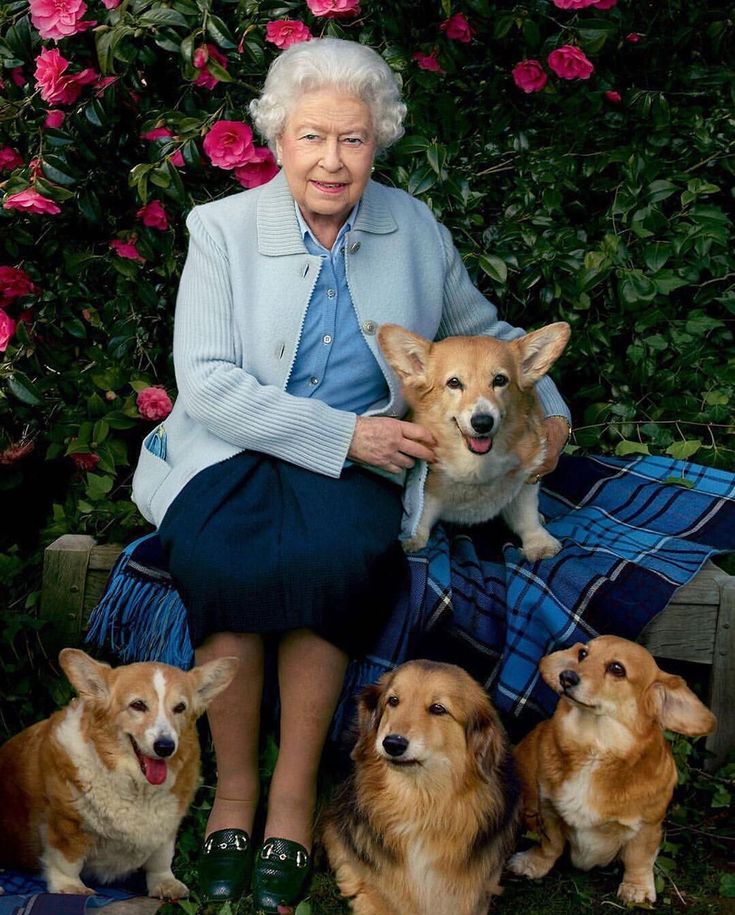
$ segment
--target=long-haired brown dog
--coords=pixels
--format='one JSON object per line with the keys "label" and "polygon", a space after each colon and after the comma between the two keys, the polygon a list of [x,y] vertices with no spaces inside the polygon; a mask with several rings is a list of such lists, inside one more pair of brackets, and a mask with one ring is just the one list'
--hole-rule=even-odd
{"label": "long-haired brown dog", "polygon": [[401,666],[364,690],[359,699],[359,736],[352,755],[356,770],[341,788],[326,815],[322,838],[341,893],[351,901],[354,915],[485,915],[492,895],[500,893],[499,880],[505,859],[513,846],[517,821],[517,786],[512,759],[502,726],[482,687],[457,666],[415,660]]}
{"label": "long-haired brown dog", "polygon": [[692,736],[709,734],[717,724],[714,716],[691,692],[682,678],[661,671],[647,650],[631,641],[611,636],[603,636],[544,657],[539,665],[544,681],[561,696],[553,718],[538,725],[515,749],[523,787],[523,811],[528,827],[542,836],[541,845],[512,856],[508,866],[514,873],[536,879],[548,873],[569,841],[572,863],[583,870],[609,863],[619,855],[625,870],[617,895],[626,903],[653,903],[656,897],[653,868],[661,838],[663,820],[677,780],[676,765],[661,728]]}

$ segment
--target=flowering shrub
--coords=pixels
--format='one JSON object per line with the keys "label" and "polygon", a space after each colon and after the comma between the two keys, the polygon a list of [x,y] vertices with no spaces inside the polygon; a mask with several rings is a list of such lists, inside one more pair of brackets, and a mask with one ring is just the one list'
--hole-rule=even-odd
{"label": "flowering shrub", "polygon": [[518,6],[489,0],[421,0],[405,5],[372,0],[285,0],[277,5],[240,0],[5,0],[0,6],[0,453],[4,515],[16,519],[2,548],[17,540],[30,555],[42,525],[44,540],[68,529],[128,540],[142,522],[129,500],[129,483],[141,440],[176,397],[170,348],[175,295],[186,246],[184,218],[192,205],[268,181],[278,170],[271,153],[253,134],[247,111],[271,60],[287,45],[326,34],[362,41],[378,49],[401,78],[409,110],[406,136],[377,163],[376,177],[424,199],[451,230],[473,277],[509,320],[527,327],[562,318],[573,326],[572,344],[558,369],[575,416],[577,446],[623,454],[650,450],[733,466],[735,262],[731,241],[733,150],[731,75],[723,60],[734,30],[725,4],[650,0],[533,0]]}

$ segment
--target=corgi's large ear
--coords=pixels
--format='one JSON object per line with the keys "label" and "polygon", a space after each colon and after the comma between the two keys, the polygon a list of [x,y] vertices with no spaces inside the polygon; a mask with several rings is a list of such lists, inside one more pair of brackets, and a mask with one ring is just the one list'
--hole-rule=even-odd
{"label": "corgi's large ear", "polygon": [[660,672],[656,680],[648,687],[644,698],[649,712],[659,723],[664,728],[684,735],[696,737],[712,733],[716,727],[717,721],[715,716],[692,692],[681,677]]}
{"label": "corgi's large ear", "polygon": [[195,697],[194,709],[197,715],[202,714],[211,700],[227,688],[234,677],[239,665],[239,659],[235,657],[226,657],[204,663],[192,669],[188,675],[192,678]]}
{"label": "corgi's large ear", "polygon": [[109,697],[109,686],[108,675],[112,669],[107,663],[98,662],[81,650],[70,648],[64,648],[59,655],[59,663],[71,684],[82,698],[104,700]]}
{"label": "corgi's large ear", "polygon": [[420,336],[413,333],[398,325],[392,324],[383,324],[378,331],[378,342],[389,364],[404,383],[409,384],[418,384],[425,381],[428,355],[431,348],[431,342]]}
{"label": "corgi's large ear", "polygon": [[570,337],[570,326],[565,322],[557,322],[541,328],[513,341],[520,351],[521,381],[521,386],[525,388],[529,387],[545,375],[564,350]]}

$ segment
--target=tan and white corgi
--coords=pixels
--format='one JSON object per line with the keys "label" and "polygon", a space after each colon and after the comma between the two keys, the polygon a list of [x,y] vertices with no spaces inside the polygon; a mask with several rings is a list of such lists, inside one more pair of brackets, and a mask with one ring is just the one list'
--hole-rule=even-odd
{"label": "tan and white corgi", "polygon": [[532,561],[556,555],[562,545],[543,528],[538,510],[538,485],[527,481],[544,459],[546,447],[542,413],[533,385],[546,374],[565,348],[571,332],[568,324],[559,321],[511,341],[487,336],[449,337],[433,343],[396,325],[386,324],[379,329],[379,342],[389,364],[399,376],[413,421],[427,428],[436,440],[436,461],[429,468],[422,515],[415,535],[403,544],[408,553],[426,546],[432,526],[439,520],[475,525],[500,515],[520,538],[525,556]]}
{"label": "tan and white corgi", "polygon": [[92,880],[106,884],[143,867],[150,897],[179,898],[189,895],[187,887],[173,876],[171,867],[177,830],[194,794],[199,776],[200,753],[195,721],[212,699],[229,685],[238,663],[234,657],[212,661],[188,672],[160,663],[136,663],[114,669],[79,650],[67,648],[60,653],[59,662],[78,695],[69,705],[18,734],[0,748],[0,865],[41,870],[50,893],[92,894],[82,881],[82,872]]}

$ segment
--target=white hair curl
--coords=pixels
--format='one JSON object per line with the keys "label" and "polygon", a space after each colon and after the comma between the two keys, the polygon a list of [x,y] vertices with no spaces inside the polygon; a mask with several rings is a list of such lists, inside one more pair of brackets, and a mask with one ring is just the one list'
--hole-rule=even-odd
{"label": "white hair curl", "polygon": [[292,45],[273,61],[268,71],[260,98],[251,101],[249,108],[255,127],[272,148],[284,129],[287,117],[303,93],[328,88],[359,99],[369,107],[377,148],[384,150],[404,134],[403,121],[407,108],[401,100],[399,85],[396,76],[380,55],[374,50],[357,42],[333,38],[318,38]]}

